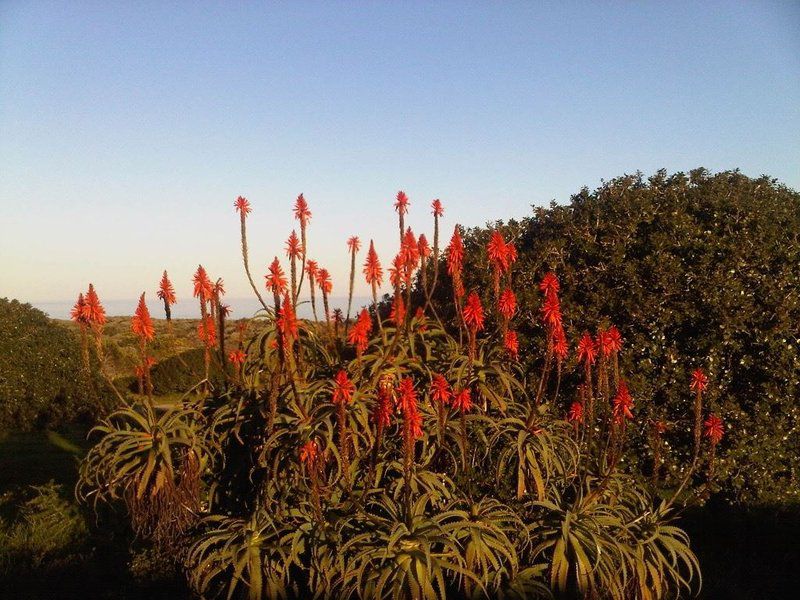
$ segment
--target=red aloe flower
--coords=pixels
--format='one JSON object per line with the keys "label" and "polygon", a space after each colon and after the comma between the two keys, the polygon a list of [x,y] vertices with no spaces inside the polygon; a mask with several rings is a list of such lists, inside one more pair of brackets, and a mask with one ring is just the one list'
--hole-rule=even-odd
{"label": "red aloe flower", "polygon": [[204,343],[207,348],[215,347],[217,336],[217,332],[214,320],[211,315],[207,314],[199,323],[197,327],[198,338]]}
{"label": "red aloe flower", "polygon": [[349,378],[347,372],[344,370],[340,370],[334,377],[332,400],[333,404],[344,404],[352,402],[355,391],[355,385]]}
{"label": "red aloe flower", "polygon": [[559,323],[557,327],[554,328],[552,336],[553,344],[553,351],[558,360],[562,361],[567,358],[569,349],[568,342],[562,325]]}
{"label": "red aloe flower", "polygon": [[470,388],[464,388],[454,394],[452,401],[452,407],[462,413],[465,413],[470,411],[472,407]]}
{"label": "red aloe flower", "polygon": [[604,359],[610,357],[613,351],[613,346],[611,337],[608,334],[607,330],[600,328],[597,333],[596,340],[596,345],[600,354]]}
{"label": "red aloe flower", "polygon": [[616,326],[612,325],[606,333],[607,337],[607,342],[609,345],[611,352],[618,352],[622,349],[623,341],[620,333]]}
{"label": "red aloe flower", "polygon": [[348,239],[347,244],[348,248],[351,253],[356,253],[360,250],[361,246],[359,238],[357,236],[353,236]]}
{"label": "red aloe flower", "polygon": [[463,310],[463,316],[465,324],[473,331],[478,331],[484,328],[484,313],[480,299],[476,292],[471,292],[467,299],[466,303]]}
{"label": "red aloe flower", "polygon": [[235,200],[234,204],[236,211],[240,213],[243,218],[252,211],[249,201],[244,197],[240,196]]}
{"label": "red aloe flower", "polygon": [[310,279],[314,279],[317,275],[319,268],[317,262],[313,260],[307,260],[305,268],[306,272]]}
{"label": "red aloe flower", "polygon": [[504,339],[504,347],[513,358],[518,358],[519,352],[519,344],[518,337],[516,332],[512,330],[508,330],[505,334]]}
{"label": "red aloe flower", "polygon": [[549,272],[545,274],[545,275],[539,285],[540,289],[544,294],[546,296],[554,295],[559,292],[560,286],[557,276],[553,272]]}
{"label": "red aloe flower", "polygon": [[285,248],[287,257],[297,259],[302,257],[302,246],[300,240],[296,233],[293,229],[290,235],[285,244]]}
{"label": "red aloe flower", "polygon": [[383,270],[377,254],[374,247],[374,243],[371,239],[366,261],[365,260],[363,271],[367,284],[379,286],[382,285],[383,277]]}
{"label": "red aloe flower", "polygon": [[294,217],[301,222],[301,227],[305,227],[312,215],[302,192],[296,199],[294,207]]}
{"label": "red aloe flower", "polygon": [[392,395],[390,386],[379,385],[378,398],[372,416],[374,423],[380,427],[387,427],[391,424],[392,404]]}
{"label": "red aloe flower", "polygon": [[408,377],[405,377],[400,380],[398,387],[398,408],[404,413],[416,410],[418,401],[417,393],[414,387],[414,382],[412,378]]}
{"label": "red aloe flower", "polygon": [[141,294],[135,313],[131,321],[131,331],[143,341],[149,341],[153,339],[155,334],[154,326],[149,311],[145,302],[145,293]]}
{"label": "red aloe flower", "polygon": [[389,269],[389,276],[390,284],[395,288],[399,287],[400,283],[403,278],[402,258],[401,254],[397,254],[393,260],[392,265]]}
{"label": "red aloe flower", "polygon": [[628,390],[627,385],[624,381],[620,381],[616,394],[613,400],[613,414],[616,422],[621,422],[624,418],[633,419],[633,415],[631,411],[633,407],[633,401]]}
{"label": "red aloe flower", "polygon": [[220,304],[219,309],[221,315],[227,319],[231,314],[232,312],[230,305],[226,304]]}
{"label": "red aloe flower", "polygon": [[444,210],[441,201],[438,199],[433,200],[431,205],[432,209],[432,214],[437,217],[443,216]]}
{"label": "red aloe flower", "polygon": [[567,415],[567,421],[577,424],[582,423],[584,418],[584,411],[583,404],[575,400],[571,405]]}
{"label": "red aloe flower", "polygon": [[176,303],[176,295],[172,284],[168,277],[167,271],[165,270],[162,276],[157,294],[158,298],[170,305]]}
{"label": "red aloe flower", "polygon": [[397,327],[405,320],[406,310],[404,302],[400,294],[396,294],[393,303],[390,313],[389,318]]}
{"label": "red aloe flower", "polygon": [[359,315],[355,325],[351,328],[348,334],[348,342],[356,348],[357,354],[359,357],[368,346],[369,336],[372,330],[372,320],[365,307]]}
{"label": "red aloe flower", "polygon": [[301,463],[306,464],[310,467],[314,466],[319,455],[319,449],[315,441],[310,440],[301,447],[299,455]]}
{"label": "red aloe flower", "polygon": [[288,347],[298,337],[299,331],[299,323],[294,308],[287,292],[284,292],[283,300],[280,307],[276,324],[282,336],[285,347]]}
{"label": "red aloe flower", "polygon": [[408,210],[409,200],[407,196],[404,191],[399,191],[396,197],[396,201],[394,205],[395,210],[401,215],[407,214]]}
{"label": "red aloe flower", "polygon": [[702,369],[698,367],[692,374],[692,380],[690,386],[691,390],[699,392],[703,392],[707,388],[708,382],[708,378]]}
{"label": "red aloe flower", "polygon": [[454,276],[461,273],[463,267],[464,251],[463,241],[458,228],[457,224],[447,250],[448,273],[452,276]]}
{"label": "red aloe flower", "polygon": [[70,318],[77,323],[86,324],[87,322],[84,316],[84,312],[85,302],[83,293],[79,293],[77,300],[70,313]]}
{"label": "red aloe flower", "polygon": [[330,294],[332,291],[332,283],[329,272],[328,273],[327,269],[322,268],[317,271],[317,281],[320,288],[325,294]]}
{"label": "red aloe flower", "polygon": [[409,432],[412,439],[418,439],[423,436],[422,421],[422,415],[416,410],[405,414],[405,418],[408,422]]}
{"label": "red aloe flower", "polygon": [[280,295],[287,291],[287,279],[276,256],[268,268],[268,273],[265,277],[266,288],[276,294]]}
{"label": "red aloe flower", "polygon": [[597,349],[594,341],[589,333],[585,331],[579,342],[577,350],[578,354],[578,360],[589,365],[594,364],[597,353]]}
{"label": "red aloe flower", "polygon": [[562,316],[560,306],[560,302],[558,296],[554,294],[550,294],[546,296],[543,304],[541,310],[545,324],[551,328],[556,329],[562,325]]}
{"label": "red aloe flower", "polygon": [[409,226],[404,235],[399,254],[400,258],[400,264],[403,269],[403,274],[406,284],[410,283],[412,272],[418,266],[420,258],[420,252],[416,237]]}
{"label": "red aloe flower", "polygon": [[713,413],[711,413],[704,422],[705,432],[705,436],[710,439],[711,444],[715,446],[720,442],[724,435],[724,424],[721,418]]}
{"label": "red aloe flower", "polygon": [[487,245],[487,254],[490,261],[498,271],[504,272],[509,267],[509,258],[507,245],[502,235],[499,231],[496,230],[491,233],[490,240]]}
{"label": "red aloe flower", "polygon": [[450,402],[453,396],[451,387],[443,375],[439,374],[435,374],[433,377],[430,388],[430,395],[432,400],[443,405],[448,405]]}
{"label": "red aloe flower", "polygon": [[426,237],[424,233],[419,236],[417,244],[419,255],[424,258],[428,258],[432,255],[432,251]]}
{"label": "red aloe flower", "polygon": [[237,367],[242,365],[245,362],[247,354],[241,349],[236,349],[238,350],[231,351],[228,356],[230,362]]}
{"label": "red aloe flower", "polygon": [[93,286],[90,282],[88,290],[84,298],[83,310],[82,315],[85,322],[96,325],[101,326],[106,323],[106,318],[105,311]]}
{"label": "red aloe flower", "polygon": [[206,271],[202,265],[199,265],[197,270],[193,278],[194,288],[194,297],[199,297],[204,302],[211,300],[213,296],[213,285]]}
{"label": "red aloe flower", "polygon": [[414,315],[417,325],[417,329],[419,332],[423,332],[427,331],[427,318],[424,312],[423,307],[417,307]]}
{"label": "red aloe flower", "polygon": [[517,300],[515,294],[510,288],[506,288],[501,294],[498,303],[498,310],[503,317],[507,320],[511,319],[516,311],[517,307]]}

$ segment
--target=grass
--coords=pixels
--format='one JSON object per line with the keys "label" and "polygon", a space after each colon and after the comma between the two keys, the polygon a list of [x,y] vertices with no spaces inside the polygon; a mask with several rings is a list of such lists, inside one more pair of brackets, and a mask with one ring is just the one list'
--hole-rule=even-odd
{"label": "grass", "polygon": [[87,427],[73,424],[62,431],[0,432],[0,494],[16,486],[42,485],[51,480],[69,487],[73,487],[77,479],[77,465],[90,445],[86,439]]}

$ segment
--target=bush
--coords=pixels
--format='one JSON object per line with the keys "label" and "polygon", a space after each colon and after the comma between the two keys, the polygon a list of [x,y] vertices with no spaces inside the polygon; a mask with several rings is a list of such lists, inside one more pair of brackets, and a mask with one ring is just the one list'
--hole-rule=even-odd
{"label": "bush", "polygon": [[61,569],[70,564],[82,562],[88,531],[87,526],[76,505],[63,498],[64,487],[51,483],[33,487],[23,500],[13,493],[7,493],[0,500],[0,509],[4,513],[10,513],[16,517],[8,521],[0,519],[0,581],[7,578],[18,579],[26,574],[41,573],[43,569],[53,568]]}
{"label": "bush", "polygon": [[[170,357],[159,362],[152,368],[151,377],[153,388],[153,393],[157,395],[164,395],[185,392],[200,382],[204,377],[204,349],[192,349]],[[221,371],[218,364],[215,360],[211,365],[210,376],[213,381],[220,381]],[[134,378],[129,385],[130,392],[138,392],[138,383]]]}
{"label": "bush", "polygon": [[81,415],[94,412],[95,408],[89,377],[82,367],[78,340],[71,331],[53,322],[42,312],[26,304],[3,298],[0,302],[0,429],[12,429],[25,430],[40,426],[51,426],[70,421]]}
{"label": "bush", "polygon": [[[562,279],[563,302],[571,307],[567,329],[573,342],[585,330],[613,322],[624,334],[627,351],[621,360],[637,402],[640,428],[659,418],[671,424],[672,459],[683,460],[691,446],[685,415],[690,402],[689,373],[698,366],[708,370],[710,400],[727,424],[729,434],[720,446],[721,460],[716,470],[721,490],[730,501],[750,503],[800,501],[800,405],[800,361],[798,331],[800,315],[800,194],[767,177],[752,179],[734,171],[711,175],[702,168],[687,174],[660,171],[646,181],[641,174],[616,178],[592,192],[584,188],[567,204],[535,209],[533,217],[496,225],[517,242],[520,254],[518,297],[528,325],[521,330],[526,344],[541,345],[537,316],[541,303],[535,291],[535,279],[551,269]],[[489,289],[485,249],[491,229],[471,229],[466,238],[471,268],[466,269],[468,288]],[[640,461],[645,472],[652,462],[649,448],[644,444],[630,453],[629,460]],[[525,361],[529,370],[539,366],[540,354],[527,352]],[[440,311],[446,313],[449,288],[440,290]]]}
{"label": "bush", "polygon": [[[687,497],[683,484],[665,501],[655,498],[623,458],[626,445],[641,438],[621,374],[614,368],[619,347],[585,358],[573,377],[583,379],[582,398],[568,420],[561,417],[559,385],[569,370],[562,362],[533,376],[521,367],[512,335],[520,321],[497,300],[482,303],[476,293],[456,295],[450,332],[423,303],[412,303],[411,280],[418,269],[433,276],[424,242],[405,230],[400,210],[401,247],[392,276],[395,293],[391,315],[385,320],[363,308],[354,323],[329,315],[327,272],[318,271],[325,317],[320,324],[296,320],[298,256],[306,257],[305,202],[301,195],[296,208],[302,235],[289,237],[290,279],[275,258],[266,281],[274,303],[252,324],[257,330],[247,345],[230,353],[231,370],[214,390],[160,412],[149,397],[114,411],[95,428],[96,442],[81,466],[78,494],[82,500],[120,502],[126,507],[134,532],[184,564],[190,584],[198,595],[252,598],[321,597],[400,599],[577,597],[658,599],[692,592],[699,579],[699,566],[686,534],[675,525],[674,503]],[[201,266],[194,281],[203,303],[206,365],[216,345],[214,312],[220,299]],[[713,465],[713,436],[695,450],[686,479],[702,465]],[[513,248],[496,243],[504,285],[512,285]],[[559,338],[561,309],[548,316],[547,339]],[[242,245],[247,276],[246,200],[240,198]],[[550,301],[558,304],[558,283],[551,274],[542,288]],[[142,368],[146,370],[149,332],[141,329]],[[379,267],[368,254],[366,276],[375,282]],[[460,274],[455,243],[450,249],[450,270]],[[699,392],[695,432],[700,443],[702,406]],[[353,274],[359,241],[349,239]],[[550,365],[554,355],[550,344],[543,354]]]}

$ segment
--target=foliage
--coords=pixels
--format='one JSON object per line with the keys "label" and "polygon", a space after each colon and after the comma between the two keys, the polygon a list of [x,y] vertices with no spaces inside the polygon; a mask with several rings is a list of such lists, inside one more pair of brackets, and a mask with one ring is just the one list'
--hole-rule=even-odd
{"label": "foliage", "polygon": [[29,305],[0,297],[0,430],[6,429],[25,430],[70,422],[81,415],[94,414],[98,409],[94,400],[97,396],[92,387],[97,385],[96,378],[82,369],[78,342],[71,332],[50,321],[45,314]]}
{"label": "foliage", "polygon": [[[64,499],[62,487],[52,483],[36,486],[23,499],[10,492],[0,498],[0,508],[4,513],[11,512],[14,518],[0,518],[0,581],[12,576],[19,577],[24,573],[32,575],[46,568],[57,567],[80,561],[84,551],[88,528],[76,505]],[[22,505],[18,511],[13,508],[17,504]]]}
{"label": "foliage", "polygon": [[[294,314],[306,268],[308,205],[301,195],[296,206],[302,236],[291,235],[289,278],[275,259],[265,280],[273,300],[251,324],[255,335],[240,343],[226,369],[214,326],[225,327],[218,294],[202,266],[194,279],[203,319],[204,367],[217,360],[225,380],[165,411],[157,411],[150,396],[116,410],[95,429],[96,444],[81,466],[80,498],[125,503],[135,530],[184,564],[190,584],[199,595],[237,598],[329,597],[443,600],[448,597],[523,598],[568,595],[609,598],[666,598],[697,589],[700,569],[671,508],[684,486],[669,500],[654,498],[638,476],[621,462],[627,442],[641,442],[627,403],[610,401],[627,389],[616,366],[619,348],[581,363],[576,374],[552,348],[561,331],[561,311],[550,312],[543,369],[526,371],[508,337],[521,322],[498,304],[500,288],[515,285],[515,248],[493,236],[494,298],[461,291],[453,295],[454,317],[448,329],[424,300],[435,291],[439,233],[437,204],[432,249],[402,226],[409,199],[401,192],[395,205],[400,217],[401,247],[390,274],[394,291],[389,319],[377,317],[377,299],[351,323],[329,312],[327,271],[319,277],[324,319],[300,323]],[[559,391],[562,377],[581,379],[586,418],[563,420]],[[239,198],[243,260],[249,278],[245,222],[250,204]],[[447,271],[457,278],[462,275],[456,243],[448,253]],[[558,282],[551,279],[545,295],[558,306]],[[697,471],[701,457],[699,444],[686,473]],[[702,458],[712,454],[717,442],[702,442]],[[366,272],[373,285],[380,273],[374,262]],[[423,279],[413,294],[411,283],[417,270]],[[354,256],[360,243],[353,237],[347,244]]]}
{"label": "foliage", "polygon": [[[483,248],[496,226],[519,245],[518,298],[523,317],[520,332],[523,346],[541,349],[523,355],[527,370],[540,369],[544,350],[540,327],[533,317],[540,310],[541,300],[535,292],[535,282],[544,272],[555,270],[563,285],[563,303],[571,307],[564,327],[574,340],[582,331],[613,323],[623,332],[628,350],[619,361],[636,396],[641,434],[652,421],[661,420],[668,426],[662,457],[669,482],[680,478],[679,467],[692,453],[686,416],[691,399],[687,386],[690,371],[699,366],[707,370],[710,380],[707,400],[725,419],[729,433],[719,447],[714,489],[732,501],[750,503],[800,501],[800,453],[800,406],[796,403],[800,388],[800,293],[800,195],[767,177],[749,178],[736,171],[713,174],[699,168],[688,174],[659,172],[645,180],[641,174],[613,179],[594,191],[583,189],[567,204],[535,209],[532,217],[467,232],[467,286],[488,290],[491,281]],[[640,435],[626,458],[645,473],[652,469],[653,457],[647,435]],[[444,318],[451,314],[449,278],[445,277],[436,308]],[[558,407],[565,413],[577,380],[566,380],[566,402]]]}

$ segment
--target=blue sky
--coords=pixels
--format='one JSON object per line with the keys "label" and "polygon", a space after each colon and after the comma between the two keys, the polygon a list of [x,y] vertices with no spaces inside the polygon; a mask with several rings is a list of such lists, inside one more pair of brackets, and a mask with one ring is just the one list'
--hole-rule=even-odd
{"label": "blue sky", "polygon": [[769,174],[800,189],[800,2],[585,3],[355,3],[42,2],[0,1],[0,295],[35,301],[68,300],[92,280],[105,298],[133,298],[146,289],[152,296],[163,268],[169,269],[181,297],[189,295],[191,274],[199,261],[226,281],[231,296],[245,296],[248,289],[239,261],[238,224],[231,204],[239,193],[250,197],[255,209],[250,222],[251,260],[259,279],[294,225],[289,210],[295,195],[304,191],[313,211],[310,255],[331,268],[336,291],[346,291],[347,236],[373,237],[386,264],[396,250],[391,200],[398,189],[406,189],[412,201],[410,223],[418,233],[429,230],[429,201],[439,196],[447,208],[443,227],[525,216],[533,205],[567,201],[574,191],[624,173],[637,171],[741,168],[747,175]]}

